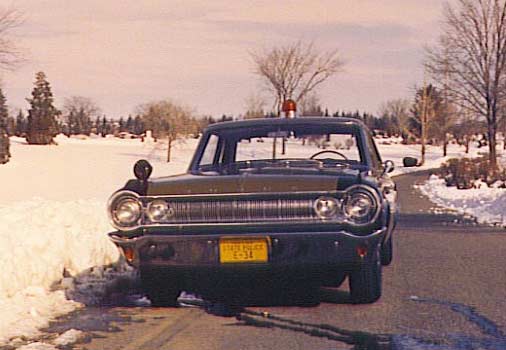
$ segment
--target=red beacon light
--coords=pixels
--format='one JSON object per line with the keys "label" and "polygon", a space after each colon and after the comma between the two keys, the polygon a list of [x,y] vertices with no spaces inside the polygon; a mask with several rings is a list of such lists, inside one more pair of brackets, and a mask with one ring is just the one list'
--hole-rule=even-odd
{"label": "red beacon light", "polygon": [[296,110],[297,110],[295,101],[291,100],[293,99],[287,99],[289,100],[285,100],[282,105],[282,116],[285,118],[295,118],[296,114]]}

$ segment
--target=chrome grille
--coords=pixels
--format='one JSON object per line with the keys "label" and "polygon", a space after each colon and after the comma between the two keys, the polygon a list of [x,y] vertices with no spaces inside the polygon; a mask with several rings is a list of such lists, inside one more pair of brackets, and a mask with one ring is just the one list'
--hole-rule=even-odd
{"label": "chrome grille", "polygon": [[159,223],[164,224],[207,223],[226,223],[287,221],[300,220],[319,220],[313,209],[314,199],[274,199],[264,200],[260,199],[254,200],[212,200],[190,201],[173,201],[166,199],[171,209],[171,215]]}

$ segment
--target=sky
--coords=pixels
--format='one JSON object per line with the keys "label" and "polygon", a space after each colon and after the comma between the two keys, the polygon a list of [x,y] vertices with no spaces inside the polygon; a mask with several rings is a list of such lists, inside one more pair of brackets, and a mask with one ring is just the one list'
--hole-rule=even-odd
{"label": "sky", "polygon": [[424,46],[436,41],[439,31],[443,0],[296,0],[292,1],[244,0],[86,0],[11,0],[1,0],[0,7],[14,7],[23,14],[23,23],[12,33],[14,41],[24,53],[25,63],[13,72],[1,72],[3,90],[11,107],[28,109],[26,98],[30,95],[36,71],[44,71],[52,87],[57,107],[61,107],[65,97],[77,95],[92,98],[107,116],[117,118],[133,113],[138,105],[151,101],[168,98],[193,108],[197,114],[218,116],[244,113],[248,96],[264,94],[270,106],[271,100],[255,72],[251,53],[298,41],[311,42],[321,51],[337,49],[345,64],[342,71],[323,84],[318,90],[322,105],[330,110],[365,111],[375,114],[386,100],[412,96],[414,85],[423,83],[423,64]]}

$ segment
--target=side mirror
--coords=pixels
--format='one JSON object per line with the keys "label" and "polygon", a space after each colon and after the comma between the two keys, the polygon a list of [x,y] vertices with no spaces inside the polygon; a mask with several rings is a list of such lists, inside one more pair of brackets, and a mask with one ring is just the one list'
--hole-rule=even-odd
{"label": "side mirror", "polygon": [[393,161],[389,160],[386,160],[383,165],[384,165],[384,173],[390,173],[394,170],[395,166]]}
{"label": "side mirror", "polygon": [[418,159],[413,157],[404,157],[403,160],[403,166],[406,167],[414,167],[418,165]]}
{"label": "side mirror", "polygon": [[150,176],[152,172],[153,168],[150,163],[146,160],[142,159],[142,160],[137,161],[134,166],[134,174],[137,179],[142,181],[146,181]]}

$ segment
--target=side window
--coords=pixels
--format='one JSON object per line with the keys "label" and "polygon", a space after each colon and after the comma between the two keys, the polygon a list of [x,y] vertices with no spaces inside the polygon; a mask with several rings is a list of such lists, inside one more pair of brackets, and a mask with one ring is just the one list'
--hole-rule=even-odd
{"label": "side window", "polygon": [[214,164],[214,162],[219,143],[219,138],[216,134],[211,134],[209,138],[200,162],[200,166],[206,165],[210,165]]}
{"label": "side window", "polygon": [[382,165],[381,157],[373,139],[371,135],[368,135],[367,139],[368,139],[369,146],[370,150],[371,158],[373,162],[375,167],[381,167]]}

